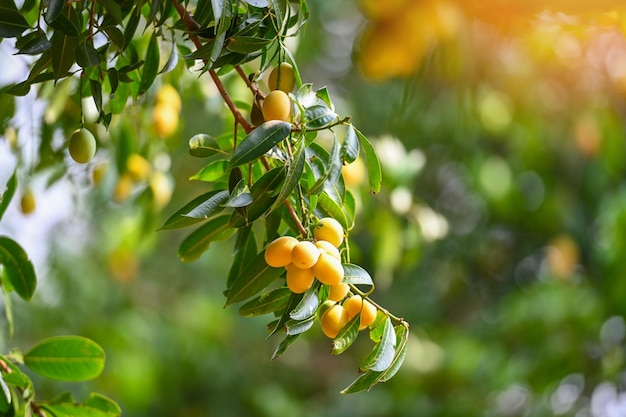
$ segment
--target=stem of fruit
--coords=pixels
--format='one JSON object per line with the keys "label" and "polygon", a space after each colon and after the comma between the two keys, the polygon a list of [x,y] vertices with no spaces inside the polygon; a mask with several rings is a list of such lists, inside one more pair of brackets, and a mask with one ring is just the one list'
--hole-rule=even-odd
{"label": "stem of fruit", "polygon": [[31,401],[30,404],[31,410],[32,408],[33,413],[41,417],[47,417],[47,416],[42,409],[39,408],[35,403]]}
{"label": "stem of fruit", "polygon": [[363,299],[367,300],[379,310],[393,320],[399,323],[408,328],[408,323],[402,318],[396,316],[376,302],[369,297],[369,293],[366,293],[360,290],[353,284],[349,284],[351,290],[356,294],[360,295]]}
{"label": "stem of fruit", "polygon": [[[248,134],[255,129],[243,116],[234,103],[217,74],[214,70],[209,70],[209,73],[219,91],[221,96],[235,118],[236,122],[240,124]],[[189,35],[196,48],[200,48],[203,44],[198,37],[193,32],[200,28],[199,24],[191,17],[183,5],[177,0],[173,0],[172,2],[182,20],[185,24],[189,31]],[[294,220],[303,237],[307,236],[307,232],[290,202],[286,199],[285,204],[288,211]],[[261,162],[268,171],[270,168],[269,164],[265,158],[261,157]],[[236,65],[237,72],[249,82],[242,69]],[[205,64],[208,61],[204,60]]]}

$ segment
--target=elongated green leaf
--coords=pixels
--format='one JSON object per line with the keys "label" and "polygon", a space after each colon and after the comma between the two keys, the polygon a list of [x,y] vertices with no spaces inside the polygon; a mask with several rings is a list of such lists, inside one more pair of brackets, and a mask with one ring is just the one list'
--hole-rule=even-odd
{"label": "elongated green leaf", "polygon": [[272,360],[277,358],[283,354],[291,344],[292,344],[296,341],[299,336],[299,334],[294,334],[296,335],[287,335],[279,345],[278,345],[271,358]]}
{"label": "elongated green leaf", "polygon": [[224,206],[229,207],[238,208],[247,206],[251,204],[253,200],[252,194],[250,192],[247,185],[246,181],[242,178],[237,184],[233,190],[230,194],[227,200],[224,204]]}
{"label": "elongated green leaf", "polygon": [[285,323],[286,333],[289,335],[296,335],[301,334],[307,331],[314,325],[316,317],[312,316],[302,320],[292,320],[294,319],[289,320]]}
{"label": "elongated green leaf", "polygon": [[0,263],[4,268],[4,273],[11,285],[20,297],[26,300],[30,300],[36,288],[36,277],[34,268],[23,248],[11,238],[4,236],[0,236]]}
{"label": "elongated green leaf", "polygon": [[0,8],[0,38],[11,38],[16,37],[23,33],[25,30],[29,29],[29,25],[25,19],[18,11],[6,8]]}
{"label": "elongated green leaf", "polygon": [[342,226],[344,230],[348,230],[349,224],[345,214],[341,206],[334,200],[325,192],[322,192],[319,196],[318,205],[318,209],[321,209],[324,214],[331,217],[335,218]]}
{"label": "elongated green leaf", "polygon": [[243,270],[256,256],[258,252],[256,237],[254,232],[251,227],[242,227],[237,232],[237,237],[234,248],[232,261],[227,280],[227,288],[231,287],[233,281],[240,275]]}
{"label": "elongated green leaf", "polygon": [[230,216],[226,215],[222,215],[211,220],[194,231],[181,243],[178,250],[178,254],[183,262],[190,262],[199,258],[209,247],[211,242],[227,238],[231,233],[228,222]]}
{"label": "elongated green leaf", "polygon": [[70,7],[66,8],[66,13],[60,14],[56,20],[48,24],[57,31],[71,37],[78,37],[80,33],[79,29],[77,26],[76,22],[71,19],[74,18],[73,13],[75,13],[74,9]]}
{"label": "elongated green leaf", "polygon": [[30,34],[25,38],[21,40],[20,44],[16,44],[16,48],[18,48],[17,54],[34,55],[38,55],[51,48],[51,43],[46,36],[45,32],[41,31],[37,31]]}
{"label": "elongated green leaf", "polygon": [[160,53],[158,43],[158,36],[156,30],[152,35],[149,42],[142,73],[139,89],[139,93],[140,95],[144,93],[148,90],[155,80],[159,70]]}
{"label": "elongated green leaf", "polygon": [[355,131],[359,139],[361,146],[365,153],[368,169],[368,176],[370,192],[374,193],[378,193],[380,190],[382,182],[382,172],[380,162],[373,147],[366,137],[357,129],[355,127]]}
{"label": "elongated green leaf", "polygon": [[76,60],[76,50],[78,43],[78,38],[65,35],[56,31],[51,40],[52,45],[51,49],[52,55],[52,65],[55,78],[60,79],[66,75]]}
{"label": "elongated green leaf", "polygon": [[356,134],[354,126],[350,124],[347,129],[341,149],[341,156],[342,162],[346,163],[350,163],[354,162],[357,158],[359,154],[360,150],[359,140]]}
{"label": "elongated green leaf", "polygon": [[214,192],[210,193],[210,197],[187,213],[183,214],[185,217],[189,217],[201,219],[206,219],[218,213],[222,210],[222,204],[229,199],[229,194],[227,190],[222,190],[215,193]]}
{"label": "elongated green leaf", "polygon": [[353,264],[349,263],[343,263],[344,273],[344,278],[343,282],[350,284],[361,285],[366,285],[373,286],[374,284],[372,278],[368,272],[364,269],[358,265]]}
{"label": "elongated green leaf", "polygon": [[253,197],[253,202],[247,208],[247,217],[244,218],[239,212],[234,212],[231,221],[232,227],[241,227],[252,222],[267,212],[275,200],[279,189],[285,177],[285,171],[284,167],[279,167],[267,172],[257,182],[253,184],[250,190]]}
{"label": "elongated green leaf", "polygon": [[6,185],[6,189],[2,195],[0,195],[0,220],[1,220],[14,195],[15,191],[17,187],[17,181],[16,170],[9,179]]}
{"label": "elongated green leaf", "polygon": [[48,378],[66,381],[82,381],[95,378],[102,372],[105,362],[105,354],[102,348],[92,340],[77,336],[58,336],[41,341],[24,355],[24,363],[33,371]]}
{"label": "elongated green leaf", "polygon": [[225,177],[228,173],[228,161],[223,160],[215,160],[206,165],[205,167],[196,174],[189,179],[193,180],[197,180],[207,182],[213,182],[221,178]]}
{"label": "elongated green leaf", "polygon": [[335,355],[341,354],[351,346],[357,338],[359,332],[360,320],[360,314],[358,314],[352,318],[348,324],[341,330],[337,336],[333,341],[331,353]]}
{"label": "elongated green leaf", "polygon": [[95,48],[91,39],[86,39],[79,44],[76,53],[76,63],[83,68],[94,66],[98,66],[100,63],[100,59],[98,53]]}
{"label": "elongated green leaf", "polygon": [[241,273],[233,282],[231,287],[227,290],[227,300],[226,305],[242,301],[255,295],[264,289],[275,280],[277,279],[285,272],[283,268],[273,268],[266,263],[264,256],[264,252],[260,252],[255,258]]}
{"label": "elongated green leaf", "polygon": [[302,298],[298,305],[289,313],[290,318],[297,321],[301,321],[314,316],[316,311],[319,304],[319,300],[317,294],[317,286],[313,286],[304,293]]}
{"label": "elongated green leaf", "polygon": [[99,394],[92,393],[89,397],[83,404],[75,402],[71,395],[63,395],[49,402],[40,404],[40,408],[57,417],[65,416],[72,417],[116,417],[121,416],[121,408],[115,402],[108,398]]}
{"label": "elongated green leaf", "polygon": [[373,349],[363,362],[360,367],[363,370],[370,370],[380,372],[384,371],[391,366],[395,353],[396,338],[391,320],[388,316],[384,323],[382,340],[375,345]]}
{"label": "elongated green leaf", "polygon": [[106,34],[108,38],[117,48],[122,49],[125,43],[124,34],[120,29],[115,26],[107,26],[103,28],[103,29]]}
{"label": "elongated green leaf", "polygon": [[284,309],[291,296],[291,291],[286,287],[279,287],[263,294],[241,306],[239,310],[239,314],[245,317],[262,315],[275,312]]}
{"label": "elongated green leaf", "polygon": [[304,169],[305,161],[305,152],[306,144],[303,138],[299,144],[287,169],[285,181],[279,194],[270,208],[270,212],[274,210],[282,204],[288,199],[291,193],[300,181]]}
{"label": "elongated green leaf", "polygon": [[216,190],[214,191],[210,191],[195,198],[173,214],[168,218],[163,226],[159,230],[166,230],[177,229],[187,227],[197,223],[220,212],[222,208],[219,204],[215,207],[213,212],[205,212],[203,217],[189,217],[188,214],[214,196],[219,193],[226,190]]}
{"label": "elongated green leaf", "polygon": [[228,41],[227,45],[227,49],[234,52],[237,52],[246,54],[258,51],[265,47],[267,44],[271,42],[271,39],[268,39],[251,36],[232,36]]}
{"label": "elongated green leaf", "polygon": [[326,106],[321,104],[317,104],[305,109],[304,118],[304,122],[305,126],[309,129],[321,129],[328,126],[334,122],[338,121],[339,118],[337,114]]}
{"label": "elongated green leaf", "polygon": [[205,158],[212,157],[216,155],[222,155],[225,157],[229,156],[228,152],[223,151],[220,146],[216,139],[212,136],[205,134],[198,134],[189,139],[189,151],[190,155],[200,158]]}
{"label": "elongated green leaf", "polygon": [[283,121],[273,120],[264,123],[251,132],[239,145],[234,152],[230,162],[230,167],[235,167],[255,160],[264,154],[277,144],[289,136],[291,129],[291,124]]}
{"label": "elongated green leaf", "polygon": [[144,3],[138,3],[130,14],[130,17],[124,29],[124,43],[123,50],[127,48],[130,44],[133,38],[138,26],[141,16],[141,8]]}
{"label": "elongated green leaf", "polygon": [[46,23],[50,23],[55,21],[61,13],[66,0],[48,0],[48,7],[46,11],[45,17]]}

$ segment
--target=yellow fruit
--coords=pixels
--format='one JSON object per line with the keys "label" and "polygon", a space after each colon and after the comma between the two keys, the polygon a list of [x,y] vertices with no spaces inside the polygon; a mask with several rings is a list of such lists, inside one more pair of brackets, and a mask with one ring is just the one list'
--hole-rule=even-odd
{"label": "yellow fruit", "polygon": [[346,311],[343,306],[339,304],[335,304],[327,310],[325,314],[321,318],[321,326],[324,333],[328,338],[334,339],[337,335],[345,326],[349,320],[348,315]]}
{"label": "yellow fruit", "polygon": [[34,194],[31,189],[27,189],[22,196],[20,202],[20,209],[23,214],[27,215],[33,212],[36,208],[36,200]]}
{"label": "yellow fruit", "polygon": [[267,247],[265,253],[265,259],[268,265],[276,268],[286,266],[292,262],[292,251],[294,247],[298,242],[298,240],[291,236],[281,236],[270,243]]}
{"label": "yellow fruit", "polygon": [[347,313],[349,320],[360,314],[360,323],[359,330],[362,330],[371,325],[375,321],[377,313],[377,309],[372,303],[367,300],[363,300],[360,295],[355,295],[346,300],[343,305]]}
{"label": "yellow fruit", "polygon": [[343,229],[340,223],[336,220],[332,218],[328,217],[319,220],[314,229],[314,239],[319,240],[327,241],[336,247],[339,247],[343,241]]}
{"label": "yellow fruit", "polygon": [[293,264],[299,268],[304,269],[311,268],[317,263],[321,253],[320,249],[311,242],[309,241],[302,241],[295,244],[293,248],[291,254],[291,259]]}
{"label": "yellow fruit", "polygon": [[122,174],[119,178],[113,193],[113,200],[117,203],[121,203],[125,201],[130,195],[132,191],[133,185],[132,180],[128,174]]}
{"label": "yellow fruit", "polygon": [[341,262],[332,256],[322,252],[312,269],[315,276],[322,283],[332,286],[340,284],[344,276],[344,270]]}
{"label": "yellow fruit", "polygon": [[329,291],[328,300],[335,301],[339,301],[345,298],[348,293],[350,288],[348,284],[343,283],[339,283],[341,284],[329,286]]}
{"label": "yellow fruit", "polygon": [[92,172],[92,178],[93,182],[95,185],[99,185],[102,181],[106,174],[107,168],[108,168],[107,163],[103,162],[95,166]]}
{"label": "yellow fruit", "polygon": [[151,170],[151,166],[149,162],[142,156],[136,153],[132,153],[128,158],[126,162],[126,171],[134,181],[144,181],[150,176]]}
{"label": "yellow fruit", "polygon": [[179,113],[174,107],[163,103],[157,103],[153,110],[153,124],[155,132],[159,137],[165,138],[170,136],[177,130],[179,121]]}
{"label": "yellow fruit", "polygon": [[311,287],[314,281],[314,276],[312,271],[310,268],[306,269],[301,269],[292,264],[286,266],[287,273],[286,274],[286,282],[289,289],[294,293],[298,294],[303,293]]}
{"label": "yellow fruit", "polygon": [[152,174],[150,178],[150,188],[152,192],[154,202],[157,210],[160,210],[168,204],[171,199],[173,192],[173,188],[172,183],[165,173],[157,171]]}
{"label": "yellow fruit", "polygon": [[167,105],[173,108],[178,114],[182,109],[182,102],[179,94],[177,90],[170,84],[164,84],[158,91],[156,94],[156,103],[160,105],[162,104]]}
{"label": "yellow fruit", "polygon": [[263,116],[265,121],[276,120],[280,120],[289,122],[291,118],[291,109],[292,105],[289,96],[284,92],[280,90],[274,90],[265,97],[262,107]]}
{"label": "yellow fruit", "polygon": [[272,90],[280,90],[286,93],[290,92],[294,89],[295,85],[295,81],[294,70],[291,64],[283,62],[272,70],[269,76],[268,83],[268,87]]}
{"label": "yellow fruit", "polygon": [[90,131],[84,128],[81,128],[74,131],[70,138],[69,145],[69,152],[73,160],[79,163],[87,163],[92,159],[96,151],[96,139]]}
{"label": "yellow fruit", "polygon": [[338,260],[341,261],[341,256],[339,250],[331,243],[325,240],[319,240],[315,242],[315,244],[321,251],[327,253],[327,254],[332,256]]}

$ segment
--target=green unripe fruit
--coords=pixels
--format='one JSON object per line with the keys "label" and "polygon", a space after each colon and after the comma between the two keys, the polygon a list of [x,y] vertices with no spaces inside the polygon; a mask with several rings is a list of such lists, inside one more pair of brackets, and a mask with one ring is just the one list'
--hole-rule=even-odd
{"label": "green unripe fruit", "polygon": [[69,145],[69,152],[73,160],[79,163],[87,163],[94,157],[96,150],[96,139],[90,131],[84,128],[80,128],[73,132],[70,138]]}
{"label": "green unripe fruit", "polygon": [[36,200],[34,194],[31,189],[27,189],[22,196],[20,202],[20,209],[23,214],[27,215],[31,213],[35,210],[36,206]]}
{"label": "green unripe fruit", "polygon": [[295,86],[295,80],[294,71],[292,65],[288,63],[283,62],[272,70],[269,76],[268,83],[268,87],[272,90],[280,90],[286,93],[291,92]]}

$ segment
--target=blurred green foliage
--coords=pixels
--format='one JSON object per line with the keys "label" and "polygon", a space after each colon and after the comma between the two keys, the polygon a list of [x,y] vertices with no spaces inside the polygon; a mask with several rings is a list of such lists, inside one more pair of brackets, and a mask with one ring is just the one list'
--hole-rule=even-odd
{"label": "blurred green foliage", "polygon": [[[359,75],[349,58],[363,19],[351,2],[311,1],[311,18],[298,46],[297,56],[303,78],[318,87],[328,84],[343,114],[349,114],[367,136],[374,137],[384,170],[384,189],[375,197],[359,189],[360,212],[351,247],[353,259],[374,275],[381,303],[409,321],[414,330],[405,364],[394,379],[364,394],[341,396],[336,392],[354,378],[354,363],[370,349],[366,340],[359,340],[351,352],[340,357],[329,356],[330,344],[317,329],[300,340],[280,359],[269,361],[278,339],[265,339],[264,319],[239,318],[234,307],[224,308],[223,292],[233,241],[215,245],[197,262],[183,265],[175,255],[182,233],[156,230],[174,210],[205,191],[202,184],[186,180],[201,167],[187,155],[186,140],[194,134],[227,129],[233,122],[206,81],[177,70],[168,76],[184,98],[180,133],[166,145],[171,155],[171,173],[176,182],[173,200],[162,213],[148,211],[146,204],[109,204],[116,173],[111,171],[101,186],[91,190],[78,180],[78,210],[92,221],[66,220],[53,235],[45,277],[31,304],[15,303],[16,321],[24,323],[10,344],[30,345],[46,335],[74,333],[95,339],[107,352],[107,366],[101,378],[89,384],[63,386],[83,397],[95,389],[119,401],[126,415],[137,416],[419,416],[609,416],[626,387],[624,367],[626,296],[626,209],[624,119],[624,92],[610,70],[612,56],[626,53],[622,35],[609,31],[578,38],[566,30],[545,31],[542,25],[522,34],[508,34],[468,21],[456,38],[436,45],[412,78],[372,84]],[[43,396],[57,394],[59,386],[33,377]],[[134,120],[125,120],[111,129],[112,141],[120,137]],[[134,109],[139,117],[149,118],[149,107]],[[235,98],[239,87],[227,83]]]}

